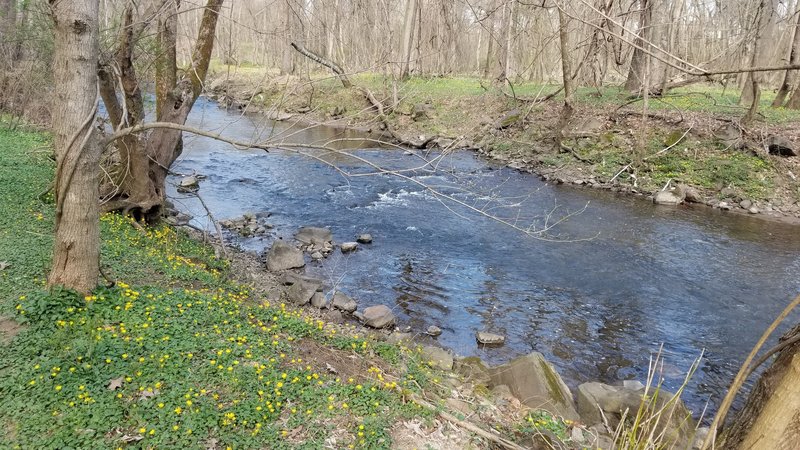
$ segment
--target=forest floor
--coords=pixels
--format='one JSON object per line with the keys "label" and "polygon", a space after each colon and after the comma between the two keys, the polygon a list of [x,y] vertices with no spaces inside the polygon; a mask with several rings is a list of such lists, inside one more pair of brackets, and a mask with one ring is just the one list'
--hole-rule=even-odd
{"label": "forest floor", "polygon": [[45,291],[45,278],[50,263],[55,209],[51,197],[40,197],[52,178],[54,167],[50,139],[38,132],[4,130],[0,122],[0,362],[0,448],[190,448],[211,449],[250,448],[489,448],[489,442],[440,415],[448,409],[458,421],[469,421],[522,443],[543,432],[568,440],[568,428],[562,420],[512,404],[502,406],[477,396],[456,374],[435,369],[414,344],[386,342],[385,336],[352,325],[327,323],[311,310],[289,308],[269,293],[278,283],[253,256],[233,252],[227,261],[216,257],[212,248],[167,225],[143,228],[116,214],[102,216],[102,268],[113,283],[85,297],[66,291]]}
{"label": "forest floor", "polygon": [[738,104],[738,91],[720,86],[696,85],[678,89],[661,98],[638,99],[616,87],[577,89],[575,113],[558,140],[563,97],[559,92],[547,101],[540,101],[560,87],[530,83],[501,87],[473,77],[415,78],[395,84],[389,78],[374,74],[362,74],[350,77],[356,88],[345,89],[336,78],[321,73],[308,79],[285,76],[261,69],[216,65],[206,91],[227,106],[286,120],[328,124],[385,133],[386,126],[363,93],[366,87],[386,108],[386,120],[396,135],[411,141],[430,141],[429,146],[451,149],[472,148],[512,167],[536,173],[553,183],[568,183],[651,196],[666,187],[690,186],[699,194],[693,201],[735,212],[759,214],[780,219],[800,217],[800,158],[769,154],[769,143],[781,141],[800,150],[800,111],[770,107],[774,92],[764,92],[756,120],[746,127],[740,123],[746,109]]}

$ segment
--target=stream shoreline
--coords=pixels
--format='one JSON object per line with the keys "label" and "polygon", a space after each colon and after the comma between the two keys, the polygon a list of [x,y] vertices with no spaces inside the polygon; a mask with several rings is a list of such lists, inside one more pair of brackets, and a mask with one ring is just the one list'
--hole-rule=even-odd
{"label": "stream shoreline", "polygon": [[[800,202],[783,208],[767,200],[749,200],[733,190],[716,192],[691,184],[670,181],[660,190],[677,194],[664,202],[657,198],[658,191],[652,191],[616,181],[606,181],[594,175],[590,166],[577,155],[569,164],[553,168],[540,163],[529,154],[517,154],[499,150],[493,146],[494,140],[476,136],[474,140],[463,135],[456,137],[428,137],[425,145],[416,151],[453,151],[460,150],[473,151],[493,162],[518,171],[535,175],[543,182],[558,185],[605,190],[618,194],[642,198],[665,207],[691,208],[698,207],[709,208],[724,214],[737,214],[774,222],[796,225],[800,224]],[[251,101],[252,97],[243,91],[237,93],[218,87],[205,95],[222,109],[235,110],[303,128],[324,127],[367,135],[369,139],[388,143],[389,145],[403,147],[403,143],[385,129],[385,125],[374,119],[321,116],[319,111],[300,109],[292,112],[265,108]],[[409,135],[413,130],[397,121],[395,134]],[[791,203],[784,198],[782,203],[778,199],[778,204]],[[562,150],[567,155],[572,149]],[[499,130],[488,130],[492,133]]]}

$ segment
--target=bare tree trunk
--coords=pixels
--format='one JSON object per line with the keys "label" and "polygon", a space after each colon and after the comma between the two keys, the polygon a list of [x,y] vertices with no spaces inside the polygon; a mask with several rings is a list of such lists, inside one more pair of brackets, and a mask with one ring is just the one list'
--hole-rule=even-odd
{"label": "bare tree trunk", "polygon": [[[786,70],[782,83],[772,104],[773,107],[778,107],[782,106],[794,84],[795,80],[795,71],[791,70]],[[793,36],[790,47],[789,65],[790,64],[794,65],[800,63],[800,36],[800,14],[797,14],[798,18],[795,26],[793,30]]]}
{"label": "bare tree trunk", "polygon": [[[796,71],[788,70],[785,74],[784,80],[772,105],[774,108],[782,105],[790,90],[795,89],[788,101],[786,107],[793,109],[800,109],[800,89],[795,87],[796,77]],[[800,7],[797,13],[797,21],[794,29],[794,33],[790,53],[790,64],[800,64]]]}
{"label": "bare tree trunk", "polygon": [[646,47],[645,41],[649,36],[649,32],[652,8],[651,10],[650,0],[637,0],[640,8],[640,15],[638,35],[635,41],[637,47],[634,49],[627,78],[624,89],[631,92],[639,92],[643,87],[642,81],[645,76],[645,72],[647,65],[647,54],[641,49]]}
{"label": "bare tree trunk", "polygon": [[[774,6],[773,0],[761,0],[758,7],[757,14],[756,29],[750,63],[751,67],[756,67],[763,58],[765,43],[764,35],[768,34],[768,27],[773,22]],[[754,118],[759,105],[761,94],[761,85],[764,75],[759,72],[749,72],[747,82],[740,101],[744,103],[750,101],[749,109],[741,121],[745,124],[751,122]],[[750,93],[748,99],[748,89]]]}
{"label": "bare tree trunk", "polygon": [[[203,13],[191,59],[191,64],[179,80],[176,59],[176,21],[179,5],[173,0],[165,0],[159,17],[157,40],[162,50],[156,62],[156,121],[184,124],[197,98],[202,91],[213,48],[216,26],[223,0],[208,0]],[[118,144],[122,162],[121,170],[126,173],[125,182],[115,188],[116,192],[104,206],[105,210],[121,210],[137,218],[152,221],[159,217],[165,194],[165,181],[170,167],[182,152],[182,134],[178,130],[158,128],[145,138],[125,140]],[[115,96],[110,95],[105,76],[101,76],[103,99],[113,105]],[[139,84],[131,70],[121,85]],[[115,107],[109,109],[110,118],[114,113]],[[125,122],[130,126],[135,126],[136,122]]]}
{"label": "bare tree trunk", "polygon": [[557,5],[558,9],[560,49],[562,65],[562,74],[564,90],[564,103],[560,123],[560,132],[562,132],[573,115],[574,109],[574,84],[572,64],[569,44],[568,19],[562,5]]}
{"label": "bare tree trunk", "polygon": [[295,73],[294,54],[289,44],[292,40],[293,28],[293,12],[290,4],[290,0],[286,0],[283,2],[284,10],[283,35],[281,48],[282,50],[281,69],[280,73],[283,75]]}
{"label": "bare tree trunk", "polygon": [[743,450],[748,449],[794,450],[800,442],[800,371],[800,325],[781,338],[781,343],[787,346],[781,350],[772,364],[760,377],[745,406],[736,418],[723,437],[724,443],[720,448]]}
{"label": "bare tree trunk", "polygon": [[57,164],[55,180],[56,216],[53,261],[48,280],[48,286],[62,286],[86,294],[96,287],[99,273],[100,242],[99,231],[98,178],[100,153],[94,121],[97,95],[98,29],[99,0],[75,0],[70,1],[52,1],[50,5],[55,35],[53,74],[55,91],[52,125]]}
{"label": "bare tree trunk", "polygon": [[496,78],[499,81],[505,81],[510,75],[510,71],[513,31],[514,15],[516,0],[505,0],[503,8],[503,15],[501,27],[502,37],[502,44],[498,57],[497,65],[499,69]]}
{"label": "bare tree trunk", "polygon": [[415,18],[417,9],[416,4],[417,0],[407,0],[404,18],[402,48],[402,64],[400,76],[401,79],[405,79],[409,77],[410,73],[410,64],[415,24]]}
{"label": "bare tree trunk", "polygon": [[17,9],[16,0],[0,0],[0,58],[2,58],[0,65],[4,65],[13,66],[15,55],[16,44],[11,38],[15,36],[16,27]]}

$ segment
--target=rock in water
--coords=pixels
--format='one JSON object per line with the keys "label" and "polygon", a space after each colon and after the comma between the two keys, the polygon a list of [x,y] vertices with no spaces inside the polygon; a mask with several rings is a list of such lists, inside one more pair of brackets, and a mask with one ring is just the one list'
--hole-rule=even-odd
{"label": "rock in water", "polygon": [[332,241],[333,238],[330,230],[326,228],[312,227],[304,227],[299,230],[294,238],[303,243],[321,246]]}
{"label": "rock in water", "polygon": [[509,387],[513,395],[526,405],[535,409],[543,409],[553,414],[572,420],[578,420],[579,416],[574,407],[572,394],[560,376],[541,353],[536,352],[517,358],[506,364],[489,369],[492,386],[505,385]]}
{"label": "rock in water", "polygon": [[338,291],[334,293],[334,295],[331,304],[333,308],[344,311],[350,313],[354,312],[357,308],[357,302],[345,294]]}
{"label": "rock in water", "polygon": [[428,327],[427,332],[428,335],[436,337],[442,334],[442,331],[438,326],[432,325]]}
{"label": "rock in water", "polygon": [[293,284],[288,290],[286,295],[289,302],[296,305],[304,305],[308,303],[322,287],[321,284],[308,280],[300,280]]}
{"label": "rock in water", "polygon": [[299,268],[305,265],[303,254],[301,251],[282,241],[276,240],[270,249],[267,255],[267,269],[271,271],[280,271],[295,268]]}
{"label": "rock in water", "polygon": [[481,331],[476,333],[476,337],[478,342],[485,345],[499,345],[503,344],[505,340],[504,336],[492,333],[486,332]]}
{"label": "rock in water", "polygon": [[426,346],[422,348],[422,353],[424,360],[433,366],[435,366],[447,371],[452,370],[454,362],[453,356],[447,351],[439,347],[433,346]]}
{"label": "rock in water", "polygon": [[342,253],[347,253],[355,251],[358,247],[358,243],[354,242],[344,242],[346,243],[342,243],[340,248],[341,248]]}
{"label": "rock in water", "polygon": [[368,244],[372,243],[373,239],[372,235],[367,233],[363,234],[362,234],[357,237],[357,242],[363,244]]}
{"label": "rock in water", "polygon": [[193,192],[199,190],[199,180],[196,176],[192,175],[193,176],[188,176],[181,179],[178,186],[178,191],[183,193],[188,192]]}
{"label": "rock in water", "polygon": [[684,196],[683,192],[678,189],[675,190],[667,191],[661,191],[657,192],[653,199],[654,203],[664,205],[678,205],[684,202]]}
{"label": "rock in water", "polygon": [[395,323],[395,317],[390,308],[384,305],[377,305],[366,308],[363,313],[361,320],[367,326],[378,329],[387,327]]}

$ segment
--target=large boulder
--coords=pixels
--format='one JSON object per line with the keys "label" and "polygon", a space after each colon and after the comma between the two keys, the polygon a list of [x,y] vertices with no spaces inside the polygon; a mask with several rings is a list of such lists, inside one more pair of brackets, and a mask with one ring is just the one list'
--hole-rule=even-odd
{"label": "large boulder", "polygon": [[331,303],[332,307],[339,310],[350,313],[354,312],[357,308],[357,302],[342,292],[336,291],[333,296]]}
{"label": "large boulder", "polygon": [[528,355],[517,358],[508,363],[489,369],[489,373],[492,386],[504,385],[508,386],[514,396],[524,404],[534,409],[541,409],[570,420],[578,420],[579,416],[575,408],[571,392],[560,376],[549,362],[547,362],[541,353],[534,352]]}
{"label": "large boulder", "polygon": [[377,305],[368,307],[364,310],[361,316],[361,320],[364,325],[374,328],[379,329],[387,327],[395,323],[395,317],[390,308],[384,305]]}
{"label": "large boulder", "polygon": [[280,240],[276,240],[267,254],[267,269],[271,271],[280,271],[295,268],[299,268],[305,265],[303,254],[300,250]]}
{"label": "large boulder", "polygon": [[689,448],[696,426],[690,412],[686,408],[681,400],[671,393],[664,390],[651,389],[645,396],[645,389],[638,385],[628,387],[622,386],[612,386],[597,382],[592,382],[579,385],[577,393],[577,404],[582,422],[589,426],[608,422],[609,428],[614,429],[618,426],[624,414],[628,417],[635,417],[641,406],[651,411],[656,411],[660,413],[655,428],[655,434],[664,436],[663,440],[664,448]]}
{"label": "large boulder", "polygon": [[653,199],[654,203],[664,205],[677,205],[682,204],[685,198],[685,194],[682,189],[677,189],[659,191],[655,195]]}
{"label": "large boulder", "polygon": [[305,244],[309,244],[318,246],[322,246],[329,242],[331,242],[333,238],[330,230],[326,228],[312,227],[303,227],[295,234],[295,239]]}
{"label": "large boulder", "polygon": [[767,140],[768,149],[770,154],[785,156],[798,156],[798,152],[793,142],[783,136],[771,135]]}
{"label": "large boulder", "polygon": [[295,305],[304,305],[310,302],[313,296],[322,290],[322,284],[311,280],[299,280],[290,286],[286,293],[287,301]]}

